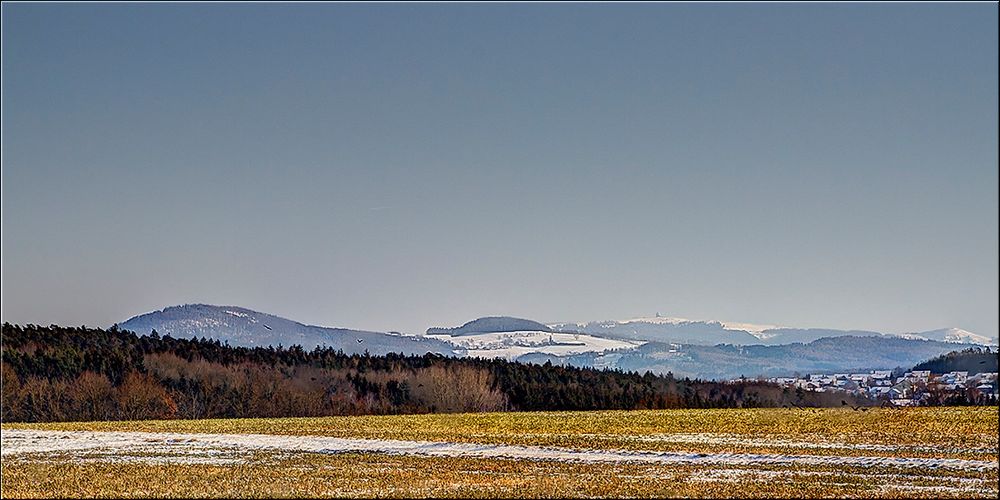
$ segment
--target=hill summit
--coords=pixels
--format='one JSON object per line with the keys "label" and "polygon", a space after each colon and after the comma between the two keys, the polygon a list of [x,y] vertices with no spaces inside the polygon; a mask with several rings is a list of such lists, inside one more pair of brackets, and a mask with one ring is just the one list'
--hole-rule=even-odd
{"label": "hill summit", "polygon": [[544,324],[531,320],[519,318],[503,316],[495,316],[493,317],[485,317],[470,321],[459,327],[451,328],[447,328],[433,327],[428,329],[426,333],[430,335],[447,335],[456,336],[480,333],[502,332],[533,331],[552,332],[553,330]]}

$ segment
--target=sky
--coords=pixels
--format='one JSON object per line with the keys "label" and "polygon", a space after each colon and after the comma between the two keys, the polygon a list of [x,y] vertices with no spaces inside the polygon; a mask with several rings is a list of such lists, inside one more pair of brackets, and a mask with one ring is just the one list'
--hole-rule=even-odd
{"label": "sky", "polygon": [[2,320],[17,323],[107,326],[145,312],[185,303],[238,305],[315,325],[416,332],[492,314],[575,322],[656,315],[799,326],[908,332],[955,326],[995,338],[998,331],[998,8],[996,3],[934,4],[40,4],[2,4]]}

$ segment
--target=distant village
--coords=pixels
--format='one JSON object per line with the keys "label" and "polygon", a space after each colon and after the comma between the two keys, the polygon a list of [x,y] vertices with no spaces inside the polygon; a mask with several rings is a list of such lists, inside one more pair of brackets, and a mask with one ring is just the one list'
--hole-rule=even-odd
{"label": "distant village", "polygon": [[954,371],[938,375],[928,370],[917,370],[900,373],[889,370],[874,370],[868,373],[811,374],[804,377],[781,377],[766,379],[770,382],[786,387],[815,392],[839,391],[859,396],[866,396],[874,400],[887,401],[897,406],[937,405],[947,402],[966,402],[974,404],[997,402],[997,372],[982,372],[970,376],[969,371]]}

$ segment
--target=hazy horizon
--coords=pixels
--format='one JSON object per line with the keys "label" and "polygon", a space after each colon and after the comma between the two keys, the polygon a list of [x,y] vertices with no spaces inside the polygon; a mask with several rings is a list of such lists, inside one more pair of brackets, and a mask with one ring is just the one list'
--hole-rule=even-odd
{"label": "hazy horizon", "polygon": [[3,14],[2,321],[18,323],[106,326],[164,307],[192,303],[240,306],[314,325],[413,332],[493,315],[571,322],[655,316],[901,333],[956,327],[997,339],[999,327],[997,4],[279,4],[4,4]]}
{"label": "hazy horizon", "polygon": [[[515,313],[507,314],[485,314],[456,322],[452,324],[431,324],[424,328],[412,330],[406,329],[391,328],[380,330],[385,332],[394,331],[409,334],[423,334],[427,328],[442,327],[447,328],[460,326],[473,320],[488,317],[509,317],[534,320],[547,325],[570,323],[586,323],[608,321],[621,321],[626,320],[663,318],[696,322],[703,321],[716,321],[729,324],[734,328],[739,329],[739,325],[770,326],[781,328],[804,329],[825,329],[829,327],[821,325],[796,325],[772,323],[752,323],[726,318],[695,318],[664,314],[657,311],[649,314],[636,314],[613,318],[609,317],[566,320],[558,321],[535,318],[528,318]],[[252,310],[259,313],[268,314],[312,326],[335,328],[345,328],[361,330],[372,330],[360,325],[344,325],[338,324],[330,325],[309,323],[271,311],[253,309],[239,304],[210,304],[197,302],[167,305],[156,309],[135,314],[114,324],[121,324],[127,320],[148,314],[159,312],[172,307],[205,306],[224,308],[228,307]],[[877,333],[890,333],[894,334],[917,333],[946,329],[951,327],[942,327],[908,331],[881,331]],[[870,329],[860,328],[839,328],[846,331],[875,331]],[[83,325],[108,327],[113,325]]]}

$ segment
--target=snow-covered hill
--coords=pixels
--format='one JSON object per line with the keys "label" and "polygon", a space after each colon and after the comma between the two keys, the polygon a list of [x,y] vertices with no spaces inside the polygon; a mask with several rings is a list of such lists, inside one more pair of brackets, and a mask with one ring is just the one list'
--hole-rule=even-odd
{"label": "snow-covered hill", "polygon": [[597,321],[585,323],[558,323],[549,325],[554,331],[565,332],[578,332],[596,336],[617,339],[700,345],[714,345],[723,343],[734,344],[748,344],[761,343],[760,339],[748,330],[757,331],[761,328],[769,328],[769,326],[751,325],[740,325],[747,329],[733,327],[728,324],[716,321],[700,321],[681,318],[660,317],[638,318],[616,321]]}
{"label": "snow-covered hill", "polygon": [[426,335],[409,335],[313,326],[239,307],[196,304],[172,307],[137,316],[118,326],[145,335],[155,329],[159,334],[180,337],[206,337],[242,346],[301,345],[308,349],[322,344],[351,353],[385,354],[390,353],[422,354],[432,352],[446,355],[497,358],[540,363],[549,362],[582,366],[643,371],[650,370],[710,378],[723,378],[734,373],[751,376],[809,370],[843,371],[857,369],[894,368],[963,348],[968,344],[997,345],[996,340],[955,328],[901,334],[829,329],[803,329],[770,325],[660,317],[584,323],[559,323],[547,325],[527,319],[507,317],[485,317],[454,328],[431,328]]}
{"label": "snow-covered hill", "polygon": [[171,307],[137,316],[119,324],[120,328],[142,334],[149,334],[154,329],[161,335],[168,334],[175,337],[203,337],[227,342],[235,346],[257,347],[298,344],[307,349],[322,345],[342,350],[346,353],[360,353],[383,354],[390,353],[421,354],[431,352],[449,355],[456,354],[450,344],[427,338],[396,335],[386,333],[338,328],[331,328],[307,325],[276,316],[239,307],[193,304]]}
{"label": "snow-covered hill", "polygon": [[591,352],[600,353],[635,348],[645,343],[641,341],[626,341],[599,337],[576,333],[561,333],[533,330],[535,331],[516,331],[465,333],[456,335],[436,334],[429,333],[427,337],[441,340],[453,344],[464,355],[489,359],[498,357],[513,360],[523,355],[540,353],[556,356],[565,356]]}
{"label": "snow-covered hill", "polygon": [[947,328],[922,332],[911,334],[922,338],[952,343],[956,343],[986,345],[998,345],[997,339],[993,339],[958,328]]}
{"label": "snow-covered hill", "polygon": [[694,345],[713,345],[722,344],[745,345],[782,345],[796,343],[809,343],[822,338],[839,337],[884,337],[932,340],[955,343],[982,345],[997,345],[997,340],[955,328],[913,333],[886,333],[863,330],[845,330],[814,328],[796,328],[773,325],[705,320],[694,320],[682,318],[657,316],[653,317],[579,323],[556,323],[548,325],[552,330],[559,332],[579,332],[601,337]]}

